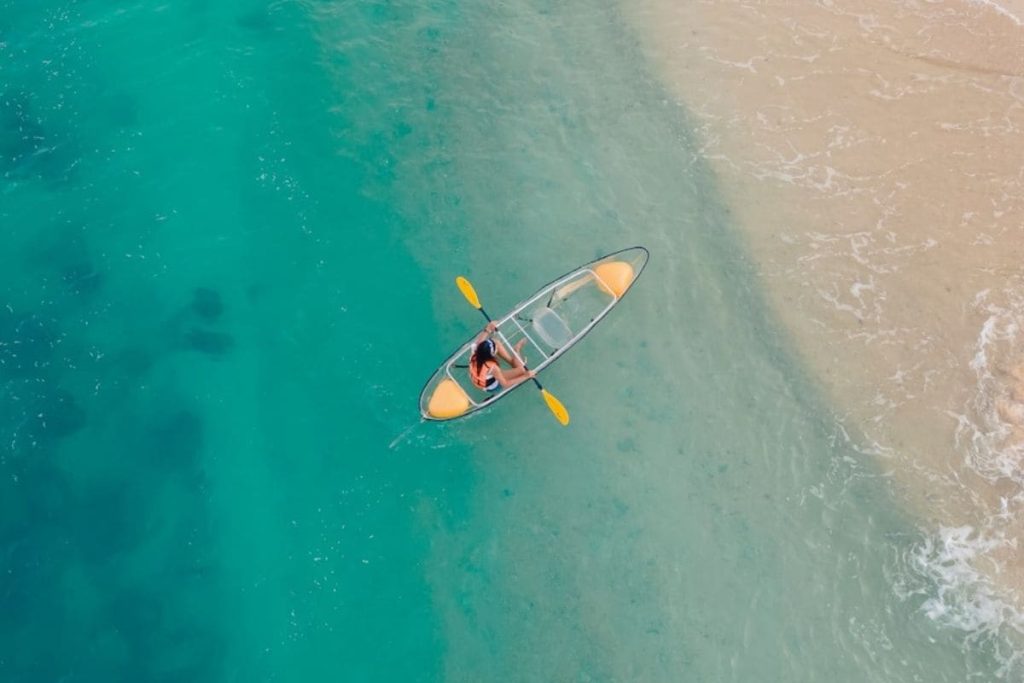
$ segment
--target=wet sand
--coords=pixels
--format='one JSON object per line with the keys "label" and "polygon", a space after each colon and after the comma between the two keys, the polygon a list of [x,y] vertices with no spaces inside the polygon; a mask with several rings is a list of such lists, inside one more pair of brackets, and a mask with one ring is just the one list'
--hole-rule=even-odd
{"label": "wet sand", "polygon": [[899,491],[930,529],[967,526],[991,542],[978,544],[970,564],[1024,600],[1024,561],[1015,550],[1023,494],[1020,461],[1024,454],[1024,344],[1016,328],[1024,323],[1024,25],[1024,5],[958,2],[923,3],[864,0],[843,3],[772,0],[768,2],[637,0],[623,4],[670,89],[694,116],[704,138],[703,155],[712,162],[776,312],[792,333],[793,343],[823,384],[851,435],[881,459]]}

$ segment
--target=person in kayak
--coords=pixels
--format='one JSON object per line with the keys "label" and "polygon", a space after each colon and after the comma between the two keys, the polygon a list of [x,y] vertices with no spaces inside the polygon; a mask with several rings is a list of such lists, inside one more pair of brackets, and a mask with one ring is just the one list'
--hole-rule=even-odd
{"label": "person in kayak", "polygon": [[[490,338],[498,328],[494,322],[488,322],[487,326],[475,339],[469,365],[470,378],[475,386],[490,393],[497,392],[503,388],[510,388],[535,376],[535,372],[525,367],[521,350],[527,339],[522,339],[514,346],[514,356],[498,341]],[[498,361],[499,357],[510,366],[503,371]]]}

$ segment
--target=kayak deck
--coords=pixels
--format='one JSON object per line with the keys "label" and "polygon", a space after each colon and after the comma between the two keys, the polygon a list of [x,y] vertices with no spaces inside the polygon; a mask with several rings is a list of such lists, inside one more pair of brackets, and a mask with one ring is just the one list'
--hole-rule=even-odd
{"label": "kayak deck", "polygon": [[[498,328],[494,336],[512,355],[516,344],[525,339],[522,354],[528,367],[539,373],[586,335],[618,302],[639,276],[650,256],[644,247],[633,247],[603,257],[576,269],[553,281],[494,321]],[[442,364],[425,385],[420,398],[420,410],[424,419],[447,420],[468,415],[490,405],[520,385],[494,393],[489,393],[475,387],[470,379],[468,369],[472,348],[471,338]]]}

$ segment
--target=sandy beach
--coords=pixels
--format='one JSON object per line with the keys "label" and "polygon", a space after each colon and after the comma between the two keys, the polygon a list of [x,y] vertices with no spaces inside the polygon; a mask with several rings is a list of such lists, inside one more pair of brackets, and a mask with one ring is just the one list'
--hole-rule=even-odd
{"label": "sandy beach", "polygon": [[1024,8],[986,3],[806,2],[779,0],[763,3],[639,1],[628,5],[658,71],[694,117],[703,136],[703,153],[713,164],[757,264],[773,307],[837,408],[845,427],[890,469],[899,492],[933,529],[970,526],[969,539],[990,541],[971,563],[1015,593],[1024,577],[1024,559],[1012,548],[1022,526],[1013,513],[1020,506],[1024,423],[1024,350],[1016,331],[1024,321],[1024,165]]}
{"label": "sandy beach", "polygon": [[838,3],[777,0],[755,4],[727,1],[680,3],[665,0],[640,0],[626,4],[651,58],[672,92],[696,119],[704,139],[703,155],[711,161],[757,264],[772,306],[838,409],[843,426],[890,470],[899,494],[936,534],[967,526],[967,562],[1024,603],[1024,561],[1016,551],[1022,490],[1019,462],[1024,452],[1024,347],[1017,330],[1024,321],[1024,33],[1024,6],[975,2],[918,3],[877,0]]}

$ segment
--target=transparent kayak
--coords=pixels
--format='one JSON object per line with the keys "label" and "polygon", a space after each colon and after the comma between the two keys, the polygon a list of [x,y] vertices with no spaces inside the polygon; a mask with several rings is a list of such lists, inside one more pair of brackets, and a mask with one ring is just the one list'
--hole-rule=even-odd
{"label": "transparent kayak", "polygon": [[[640,275],[649,260],[647,248],[635,246],[605,256],[577,268],[553,281],[494,321],[497,325],[495,337],[513,354],[515,345],[523,338],[527,340],[521,351],[526,365],[539,373],[564,354],[597,325],[623,297]],[[435,372],[424,386],[420,398],[420,410],[423,417],[430,420],[450,420],[466,416],[487,407],[527,382],[491,394],[477,388],[471,381],[468,369],[473,343],[471,338],[459,347]]]}

